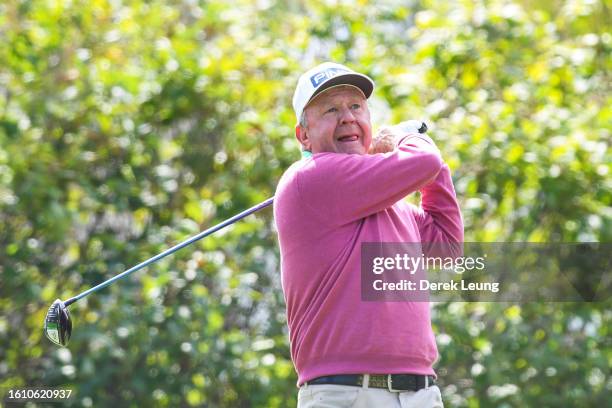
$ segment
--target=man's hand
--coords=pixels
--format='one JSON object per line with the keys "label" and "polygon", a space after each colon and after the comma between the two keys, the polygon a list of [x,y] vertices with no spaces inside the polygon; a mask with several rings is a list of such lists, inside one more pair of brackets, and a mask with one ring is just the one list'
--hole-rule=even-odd
{"label": "man's hand", "polygon": [[391,152],[396,146],[398,141],[403,137],[410,133],[426,133],[427,127],[423,122],[415,120],[411,120],[409,121],[405,121],[393,126],[384,126],[379,129],[373,139],[369,152],[370,154]]}
{"label": "man's hand", "polygon": [[398,137],[397,131],[394,130],[393,127],[387,126],[379,128],[376,134],[372,141],[369,152],[370,154],[391,152],[395,148]]}

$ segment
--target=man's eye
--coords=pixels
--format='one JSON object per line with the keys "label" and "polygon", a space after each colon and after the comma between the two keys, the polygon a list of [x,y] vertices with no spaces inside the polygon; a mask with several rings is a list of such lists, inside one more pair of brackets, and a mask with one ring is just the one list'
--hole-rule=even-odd
{"label": "man's eye", "polygon": [[330,108],[325,112],[328,113],[332,113],[337,111],[338,110],[334,107]]}
{"label": "man's eye", "polygon": [[354,109],[358,109],[362,106],[360,104],[356,103],[352,105],[351,104],[351,109],[356,110]]}

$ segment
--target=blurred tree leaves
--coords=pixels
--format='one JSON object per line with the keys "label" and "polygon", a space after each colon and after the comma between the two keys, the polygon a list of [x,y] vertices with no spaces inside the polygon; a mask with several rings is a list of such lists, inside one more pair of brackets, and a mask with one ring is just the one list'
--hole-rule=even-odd
{"label": "blurred tree leaves", "polygon": [[[611,241],[610,100],[610,7],[602,1],[571,0],[446,2],[434,1],[235,1],[10,1],[0,4],[0,233],[0,387],[66,386],[75,389],[74,405],[169,406],[290,406],[295,404],[295,375],[289,357],[276,239],[270,210],[265,210],[73,306],[75,333],[69,349],[57,349],[40,336],[45,309],[56,298],[67,298],[272,195],[281,173],[300,155],[292,134],[295,121],[290,102],[299,72],[322,60],[334,59],[369,73],[378,85],[371,107],[376,124],[425,117],[451,168],[463,210],[467,241]],[[599,304],[435,304],[434,323],[441,354],[439,369],[444,397],[449,406],[475,407],[504,406],[603,405],[610,393],[610,302]]]}

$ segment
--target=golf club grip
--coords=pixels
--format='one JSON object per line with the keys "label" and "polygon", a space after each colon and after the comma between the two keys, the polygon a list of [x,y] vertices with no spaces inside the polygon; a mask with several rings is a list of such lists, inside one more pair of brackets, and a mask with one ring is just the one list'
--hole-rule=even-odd
{"label": "golf club grip", "polygon": [[93,292],[97,291],[127,276],[132,273],[141,269],[201,239],[208,236],[217,231],[227,226],[232,224],[241,219],[270,205],[273,203],[274,197],[272,197],[214,226],[170,248],[159,254],[152,257],[129,269],[69,299],[64,302],[66,307],[82,298],[87,296]]}

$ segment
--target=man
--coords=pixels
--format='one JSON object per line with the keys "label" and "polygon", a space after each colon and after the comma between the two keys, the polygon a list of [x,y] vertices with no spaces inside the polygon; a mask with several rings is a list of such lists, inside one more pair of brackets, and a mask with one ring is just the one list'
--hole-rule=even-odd
{"label": "man", "polygon": [[[372,143],[371,123],[367,100],[374,90],[374,83],[370,78],[336,63],[324,63],[304,73],[298,81],[293,100],[297,121],[296,136],[306,156],[285,172],[278,185],[274,205],[282,261],[282,283],[286,303],[292,358],[298,374],[298,407],[443,407],[432,366],[438,356],[427,302],[365,302],[361,300],[360,275],[361,242],[462,242],[463,225],[449,171],[432,140],[415,129],[388,128],[387,136],[392,133],[394,145],[382,149],[385,153],[368,154]],[[403,202],[403,198],[418,190],[422,195],[421,208]]]}

